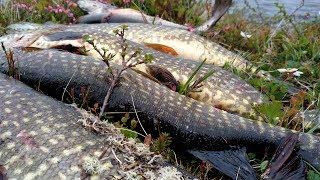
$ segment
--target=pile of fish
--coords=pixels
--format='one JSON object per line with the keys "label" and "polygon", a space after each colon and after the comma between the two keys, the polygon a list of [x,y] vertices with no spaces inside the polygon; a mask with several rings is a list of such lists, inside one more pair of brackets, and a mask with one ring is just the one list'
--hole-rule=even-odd
{"label": "pile of fish", "polygon": [[[96,117],[88,113],[73,106],[65,104],[38,92],[18,81],[3,74],[0,74],[0,141],[0,162],[1,166],[0,179],[60,179],[81,178],[86,177],[86,173],[90,173],[99,178],[104,179],[130,179],[135,178],[158,179],[172,179],[191,178],[157,156],[149,151],[148,147],[141,143],[126,139],[112,124],[105,124],[103,134],[97,134],[82,126],[92,121],[96,121]],[[98,160],[104,150],[105,155],[101,161]]]}
{"label": "pile of fish", "polygon": [[[99,54],[104,51],[115,55],[111,62],[114,69],[121,68],[121,38],[114,35],[114,30],[125,23],[128,28],[124,36],[128,45],[127,52],[129,56],[139,49],[142,54],[151,54],[154,58],[151,64],[145,64],[126,70],[112,93],[108,108],[111,111],[137,111],[143,125],[148,132],[169,132],[176,146],[187,150],[200,159],[209,161],[215,167],[234,179],[256,179],[257,175],[249,164],[243,148],[278,147],[283,139],[294,134],[298,142],[297,155],[316,168],[320,169],[320,138],[314,135],[294,131],[241,117],[253,113],[253,105],[264,102],[264,96],[258,91],[233,74],[219,67],[227,63],[243,68],[253,65],[240,56],[227,50],[215,43],[205,39],[193,32],[187,31],[184,27],[159,19],[155,25],[142,22],[140,12],[124,10],[92,0],[78,0],[80,7],[89,11],[89,15],[81,19],[81,23],[104,22],[97,24],[79,24],[73,25],[20,23],[7,27],[10,33],[0,38],[7,52],[0,52],[0,73],[9,74],[11,68],[8,62],[8,52],[12,50],[15,69],[20,81],[46,94],[60,100],[67,94],[75,98],[83,98],[83,88],[88,90],[87,102],[102,104],[110,84],[111,75]],[[90,132],[81,127],[77,121],[83,122],[83,114],[81,110],[45,96],[8,77],[0,75],[0,98],[2,102],[0,106],[0,162],[7,170],[7,177],[40,177],[45,176],[80,177],[81,169],[78,165],[85,155],[98,156],[94,151],[102,151],[101,147],[111,145],[108,152],[111,156],[101,166],[101,177],[108,178],[112,177],[129,178],[129,176],[149,178],[160,178],[164,167],[169,169],[173,178],[189,178],[171,166],[166,167],[161,160],[153,162],[153,158],[148,150],[140,151],[139,146],[130,145],[133,161],[119,147],[116,140],[109,141],[115,136],[121,139],[121,148],[128,144],[118,132],[114,132],[108,128],[110,137],[107,141],[101,136]],[[199,63],[205,59],[208,64],[204,65],[198,74],[199,78],[213,69],[214,74],[206,81],[198,92],[191,93],[187,96],[178,94],[174,89],[149,77],[151,68],[158,67],[169,72],[178,83],[184,83]],[[218,1],[213,11],[213,17],[205,27],[213,24],[228,10],[231,1]],[[229,173],[218,167],[219,158],[228,163]],[[88,36],[94,40],[95,47],[84,41],[83,36]],[[98,14],[91,13],[93,7],[101,7]],[[99,20],[106,13],[110,21],[106,22]],[[143,56],[137,56],[133,61],[140,61]],[[141,168],[147,168],[148,174],[141,172]],[[132,166],[140,159],[141,166]],[[138,16],[129,16],[125,13],[132,13]],[[79,51],[85,47],[85,55]],[[314,119],[319,119],[317,115]]]}

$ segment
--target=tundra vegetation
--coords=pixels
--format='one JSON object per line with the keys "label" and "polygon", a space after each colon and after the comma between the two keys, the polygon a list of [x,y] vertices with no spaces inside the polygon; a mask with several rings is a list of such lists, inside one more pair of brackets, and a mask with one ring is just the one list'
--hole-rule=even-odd
{"label": "tundra vegetation", "polygon": [[[317,127],[306,127],[297,115],[299,111],[320,108],[320,18],[307,16],[297,18],[295,13],[289,14],[282,4],[274,4],[278,9],[278,13],[272,17],[266,15],[248,5],[242,9],[237,9],[227,14],[211,29],[202,35],[229,49],[239,53],[255,64],[261,69],[269,72],[282,81],[268,81],[257,76],[249,71],[238,71],[226,63],[225,68],[231,70],[246,81],[258,89],[269,98],[269,102],[256,106],[256,113],[266,122],[301,131],[312,133],[317,133]],[[15,0],[0,8],[0,35],[4,33],[7,25],[20,21],[25,21],[39,23],[44,23],[48,21],[67,24],[75,22],[78,17],[85,14],[72,0]],[[209,6],[205,3],[200,3],[194,0],[165,0],[161,1],[151,0],[110,0],[116,5],[122,7],[128,7],[142,11],[147,14],[160,17],[181,24],[187,24],[191,27],[201,24],[204,20],[203,9],[210,11]],[[174,162],[182,165],[203,179],[207,178],[210,167],[206,164],[193,160],[188,160],[182,155],[178,156],[170,149],[171,139],[169,134],[160,134],[158,138],[152,141],[152,150],[163,155]],[[141,134],[137,132],[137,121],[127,113],[122,118],[107,112],[104,117],[115,122],[118,127],[123,128],[123,133],[128,137],[137,137]],[[254,154],[249,154],[255,169],[262,174],[266,169],[268,162],[268,157],[259,158]],[[310,166],[307,179],[320,179],[320,173]],[[292,87],[299,87],[300,91],[294,95],[288,94],[287,90]],[[186,94],[191,85],[186,83],[181,89],[181,94]],[[121,31],[117,31],[118,36],[124,33],[125,27]],[[150,136],[145,136],[145,141],[151,141]],[[106,57],[104,61],[108,62],[110,57]],[[113,119],[121,119],[120,121]]]}

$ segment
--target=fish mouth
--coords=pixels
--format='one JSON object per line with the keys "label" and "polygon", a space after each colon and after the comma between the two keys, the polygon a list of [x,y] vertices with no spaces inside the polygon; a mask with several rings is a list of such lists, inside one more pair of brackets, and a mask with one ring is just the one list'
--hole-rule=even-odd
{"label": "fish mouth", "polygon": [[18,38],[12,47],[20,47],[25,51],[30,51],[48,49],[57,49],[62,51],[66,51],[72,53],[82,55],[87,55],[85,47],[89,45],[82,40],[83,34],[84,33],[73,32],[69,31],[65,32],[59,31],[57,32],[49,32],[45,33],[41,32],[38,33],[28,34],[28,37],[26,37],[22,36]]}

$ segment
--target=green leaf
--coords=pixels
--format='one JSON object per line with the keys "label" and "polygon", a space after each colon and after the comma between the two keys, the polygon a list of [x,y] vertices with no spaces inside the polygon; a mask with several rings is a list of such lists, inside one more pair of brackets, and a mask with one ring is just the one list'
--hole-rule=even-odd
{"label": "green leaf", "polygon": [[320,174],[312,170],[310,170],[309,172],[308,170],[307,176],[307,180],[320,180]]}
{"label": "green leaf", "polygon": [[115,34],[118,34],[119,33],[119,29],[117,29],[113,30],[114,35]]}
{"label": "green leaf", "polygon": [[53,22],[57,22],[57,21],[54,15],[51,14],[51,21]]}
{"label": "green leaf", "polygon": [[84,39],[82,40],[91,44],[93,43],[93,38],[89,35],[85,34],[87,35],[83,35],[82,39]]}
{"label": "green leaf", "polygon": [[121,120],[122,123],[126,123],[127,122],[129,118],[127,117],[122,117]]}
{"label": "green leaf", "polygon": [[269,161],[268,160],[264,160],[266,161],[261,162],[260,167],[260,171],[263,172],[266,170],[267,166]]}
{"label": "green leaf", "polygon": [[[188,79],[186,83],[181,85],[181,87],[180,85],[178,89],[179,94],[181,94],[185,95],[187,92],[193,79],[199,71],[206,61],[208,59],[204,59],[197,67],[192,73],[191,75]],[[210,74],[209,72],[208,74]]]}
{"label": "green leaf", "polygon": [[209,72],[204,75],[199,81],[199,83],[201,83],[205,81],[214,74],[214,71],[213,70]]}
{"label": "green leaf", "polygon": [[128,30],[128,25],[124,24],[122,26],[121,24],[121,29],[126,30]]}
{"label": "green leaf", "polygon": [[282,117],[284,112],[283,111],[283,106],[282,102],[274,100],[268,103],[264,103],[260,105],[257,106],[257,111],[261,114],[265,116],[269,122],[270,123],[276,125],[278,122],[279,118],[281,118]]}
{"label": "green leaf", "polygon": [[192,75],[191,75],[186,83],[186,84],[190,84],[192,80],[201,68],[204,64],[206,61],[206,59],[203,59],[205,60],[201,62],[197,68],[193,71]]}
{"label": "green leaf", "polygon": [[123,135],[127,138],[137,138],[138,136],[139,135],[135,132],[131,130],[127,129],[122,129],[120,130]]}
{"label": "green leaf", "polygon": [[152,54],[145,54],[144,58],[144,62],[147,63],[151,63],[152,62],[154,58]]}
{"label": "green leaf", "polygon": [[131,126],[131,129],[135,129],[137,127],[138,123],[135,119],[132,119],[130,124],[131,124],[130,128]]}
{"label": "green leaf", "polygon": [[256,158],[256,154],[252,153],[248,153],[247,155],[250,160],[251,160]]}

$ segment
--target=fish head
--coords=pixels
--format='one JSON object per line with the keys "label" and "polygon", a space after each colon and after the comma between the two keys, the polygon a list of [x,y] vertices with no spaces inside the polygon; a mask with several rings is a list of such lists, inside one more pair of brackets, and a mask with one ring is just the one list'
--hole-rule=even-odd
{"label": "fish head", "polygon": [[37,33],[20,33],[18,34],[11,34],[5,35],[0,37],[0,43],[6,48],[24,47],[26,47],[33,43],[41,34]]}

